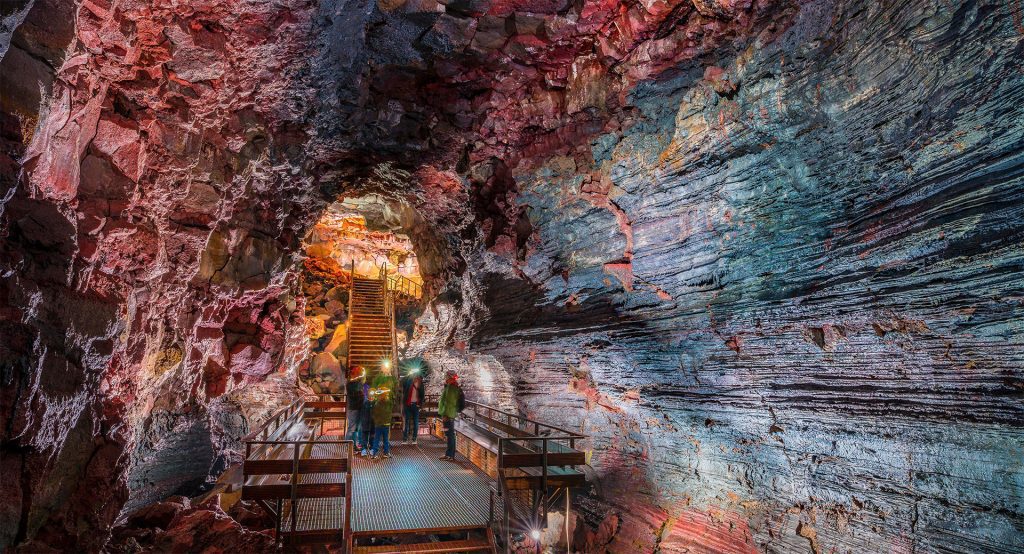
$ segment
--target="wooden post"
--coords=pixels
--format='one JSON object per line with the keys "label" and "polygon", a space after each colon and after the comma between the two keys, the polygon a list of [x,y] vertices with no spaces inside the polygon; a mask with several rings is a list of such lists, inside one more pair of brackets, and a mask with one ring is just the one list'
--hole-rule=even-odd
{"label": "wooden post", "polygon": [[570,521],[569,519],[571,511],[571,492],[569,487],[565,487],[566,501],[565,518],[565,532],[567,551],[568,554],[572,553],[571,545],[570,526]]}
{"label": "wooden post", "polygon": [[294,535],[297,525],[297,488],[299,475],[298,471],[299,459],[299,442],[295,441],[293,444],[293,468],[291,494],[291,531]]}
{"label": "wooden post", "polygon": [[351,552],[352,540],[351,521],[352,499],[352,478],[354,451],[354,443],[348,440],[348,454],[346,478],[345,501],[345,518],[343,524],[343,533],[345,544],[347,545],[349,554]]}

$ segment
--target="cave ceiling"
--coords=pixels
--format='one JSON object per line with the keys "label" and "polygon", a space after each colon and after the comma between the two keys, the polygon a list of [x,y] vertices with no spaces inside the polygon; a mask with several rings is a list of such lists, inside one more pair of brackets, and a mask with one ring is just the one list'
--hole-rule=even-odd
{"label": "cave ceiling", "polygon": [[[460,370],[471,393],[590,435],[592,489],[580,496],[576,542],[586,552],[1019,552],[1024,550],[1024,324],[1024,28],[1020,3],[997,0],[876,2],[871,0],[295,0],[267,1],[15,0],[0,7],[0,460],[0,548],[103,551],[113,525],[136,509],[203,489],[239,458],[239,437],[295,396],[296,370],[310,361],[307,313],[325,316],[337,332],[344,313],[336,282],[302,287],[303,241],[331,203],[373,198],[359,209],[369,226],[408,235],[428,291],[428,307],[410,329],[410,348],[427,363]],[[260,543],[216,514],[243,542]]]}

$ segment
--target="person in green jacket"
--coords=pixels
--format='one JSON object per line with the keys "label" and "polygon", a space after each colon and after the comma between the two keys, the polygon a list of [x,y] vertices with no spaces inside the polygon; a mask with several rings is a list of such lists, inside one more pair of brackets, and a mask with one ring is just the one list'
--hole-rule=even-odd
{"label": "person in green jacket", "polygon": [[373,401],[372,414],[374,429],[371,452],[374,459],[379,459],[382,453],[384,458],[391,458],[389,437],[395,398],[397,393],[395,380],[390,374],[382,372],[376,376],[370,389],[370,395]]}
{"label": "person in green jacket", "polygon": [[449,370],[446,377],[446,383],[439,401],[438,411],[442,419],[447,440],[447,449],[445,455],[440,460],[455,461],[456,451],[455,420],[460,412],[464,409],[465,397],[458,380],[458,373]]}

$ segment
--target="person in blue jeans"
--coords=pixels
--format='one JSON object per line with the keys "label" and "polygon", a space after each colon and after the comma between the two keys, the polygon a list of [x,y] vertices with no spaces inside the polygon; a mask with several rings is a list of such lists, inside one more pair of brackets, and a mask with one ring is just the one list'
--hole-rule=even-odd
{"label": "person in blue jeans", "polygon": [[373,437],[373,402],[369,393],[370,388],[365,377],[362,382],[363,405],[360,411],[359,438],[360,437],[359,443],[362,447],[359,455],[367,457],[371,448],[371,440]]}
{"label": "person in blue jeans", "polygon": [[365,443],[362,441],[361,422],[361,413],[364,399],[362,382],[365,378],[365,373],[360,366],[355,366],[350,369],[349,378],[346,387],[346,437],[354,442],[354,447],[357,452],[362,450]]}
{"label": "person in blue jeans", "polygon": [[403,419],[404,423],[403,432],[403,444],[409,443],[416,444],[418,435],[419,423],[419,414],[424,398],[424,388],[422,376],[415,373],[405,379],[402,396],[403,400]]}
{"label": "person in blue jeans", "polygon": [[455,420],[464,408],[465,398],[459,382],[457,372],[449,371],[446,378],[446,383],[439,401],[438,411],[444,425],[447,442],[446,454],[440,460],[454,461],[456,454],[456,443]]}
{"label": "person in blue jeans", "polygon": [[394,400],[400,391],[396,390],[397,384],[391,375],[383,372],[375,376],[370,392],[370,396],[373,400],[372,417],[374,429],[374,436],[371,449],[374,459],[391,458],[389,436],[392,419],[392,411],[395,406]]}

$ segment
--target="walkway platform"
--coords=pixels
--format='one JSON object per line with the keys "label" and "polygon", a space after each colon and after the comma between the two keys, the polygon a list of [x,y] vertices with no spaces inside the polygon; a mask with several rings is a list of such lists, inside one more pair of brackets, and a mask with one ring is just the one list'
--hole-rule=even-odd
{"label": "walkway platform", "polygon": [[418,445],[392,444],[392,459],[372,460],[357,457],[353,465],[352,531],[355,537],[388,533],[398,534],[439,530],[477,529],[489,525],[491,479],[464,460],[460,463],[439,460],[444,454],[445,447],[442,441],[430,435],[420,435]]}
{"label": "walkway platform", "polygon": [[[428,421],[429,434],[420,434],[418,445],[392,444],[392,458],[373,460],[354,456],[352,442],[343,438],[346,402],[326,395],[296,399],[245,438],[245,455],[241,474],[241,499],[255,501],[275,519],[278,542],[287,548],[331,544],[353,554],[385,554],[473,552],[495,552],[498,543],[510,548],[530,530],[536,531],[547,519],[547,509],[562,498],[567,511],[571,503],[569,489],[586,483],[585,476],[577,467],[586,463],[585,453],[575,447],[585,436],[471,401],[456,423],[458,461],[441,460],[445,449],[437,420]],[[435,400],[426,400],[425,406],[437,405]],[[400,434],[393,428],[392,438]]]}

